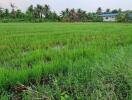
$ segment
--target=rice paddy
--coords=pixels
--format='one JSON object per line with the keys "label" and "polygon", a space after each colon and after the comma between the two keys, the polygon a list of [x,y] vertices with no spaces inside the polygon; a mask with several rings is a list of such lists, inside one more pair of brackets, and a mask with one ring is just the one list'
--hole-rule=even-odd
{"label": "rice paddy", "polygon": [[[0,96],[1,100],[35,100],[39,99],[46,100],[132,100],[132,24],[124,23],[126,24],[120,23],[0,23]],[[26,89],[21,88],[25,87]]]}

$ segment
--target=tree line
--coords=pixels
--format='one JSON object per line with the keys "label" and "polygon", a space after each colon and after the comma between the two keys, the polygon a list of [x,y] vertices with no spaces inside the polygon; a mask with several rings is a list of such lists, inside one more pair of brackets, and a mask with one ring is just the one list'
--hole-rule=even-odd
{"label": "tree line", "polygon": [[100,7],[95,11],[97,12],[87,12],[81,9],[69,9],[67,8],[64,10],[60,12],[62,13],[58,14],[55,12],[51,11],[50,6],[46,4],[44,5],[37,4],[36,6],[30,5],[25,12],[22,12],[22,10],[17,8],[14,4],[10,4],[11,10],[3,8],[0,7],[0,22],[47,22],[45,21],[50,22],[48,21],[55,22],[99,22],[103,21],[101,17],[97,16],[102,13],[103,13],[118,13],[117,20],[119,22],[125,22],[129,21],[129,16],[128,18],[129,13],[132,13],[132,11],[123,11],[120,9],[113,9],[115,10],[106,9],[106,11],[104,12],[103,11],[101,7]]}

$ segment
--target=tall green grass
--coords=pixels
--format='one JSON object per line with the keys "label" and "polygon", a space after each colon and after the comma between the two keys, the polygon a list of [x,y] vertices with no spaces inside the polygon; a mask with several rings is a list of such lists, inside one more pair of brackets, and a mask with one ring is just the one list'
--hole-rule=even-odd
{"label": "tall green grass", "polygon": [[[131,73],[132,69],[132,24],[106,23],[43,23],[11,23],[5,24],[1,23],[0,26],[0,81],[1,99],[10,99],[14,93],[11,89],[16,86],[20,83],[30,87],[34,84],[36,88],[33,90],[40,91],[41,95],[36,93],[33,98],[38,98],[42,95],[45,95],[52,99],[70,100],[77,99],[82,100],[89,99],[96,100],[94,99],[104,100],[108,99],[109,100],[115,99],[120,100],[132,100],[132,79],[131,81],[132,75]],[[26,100],[31,99],[33,95],[27,91],[22,93],[21,97]]]}

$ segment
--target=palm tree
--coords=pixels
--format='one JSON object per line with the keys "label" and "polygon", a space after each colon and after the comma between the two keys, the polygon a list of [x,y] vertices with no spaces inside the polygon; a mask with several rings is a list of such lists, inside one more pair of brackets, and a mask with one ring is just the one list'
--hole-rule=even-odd
{"label": "palm tree", "polygon": [[49,12],[50,14],[50,9],[49,5],[45,4],[47,5],[44,5],[43,9],[43,13],[46,19],[47,17],[48,19]]}
{"label": "palm tree", "polygon": [[40,17],[42,20],[43,14],[43,6],[41,5],[39,6],[40,12]]}
{"label": "palm tree", "polygon": [[0,7],[0,18],[4,17],[3,16],[3,8]]}
{"label": "palm tree", "polygon": [[15,10],[16,6],[14,4],[10,3],[11,9],[12,7],[12,12],[11,12],[14,19],[16,16],[16,11]]}
{"label": "palm tree", "polygon": [[77,20],[79,19],[77,14],[75,10],[76,9],[71,9],[70,14],[70,20],[71,22],[75,21],[79,21]]}
{"label": "palm tree", "polygon": [[106,13],[110,13],[111,10],[108,8],[107,10],[106,8]]}
{"label": "palm tree", "polygon": [[16,17],[18,18],[22,18],[23,16],[23,14],[21,10],[19,9],[17,10],[16,11]]}
{"label": "palm tree", "polygon": [[86,21],[88,16],[86,12],[87,11],[84,11],[80,9],[77,10],[78,19],[79,17],[78,21]]}
{"label": "palm tree", "polygon": [[33,5],[30,5],[27,10],[26,13],[28,19],[31,20],[35,17],[35,13]]}
{"label": "palm tree", "polygon": [[97,14],[101,14],[102,13],[102,9],[103,8],[99,7],[96,12]]}
{"label": "palm tree", "polygon": [[7,9],[5,9],[4,15],[7,17],[9,17],[9,10]]}
{"label": "palm tree", "polygon": [[67,16],[69,16],[70,12],[70,11],[67,7],[66,10],[62,11],[61,13],[61,17],[63,17],[63,18]]}
{"label": "palm tree", "polygon": [[38,4],[36,8],[37,9],[38,17],[41,18],[42,18],[43,11],[43,7],[42,6]]}
{"label": "palm tree", "polygon": [[39,18],[38,10],[37,7],[34,7],[34,16],[35,18]]}
{"label": "palm tree", "polygon": [[122,13],[122,9],[120,7],[118,10],[118,13]]}
{"label": "palm tree", "polygon": [[79,22],[82,18],[83,16],[83,10],[79,9],[78,8],[77,13],[79,18]]}
{"label": "palm tree", "polygon": [[69,16],[69,12],[70,12],[68,8],[66,8],[65,12],[67,16]]}
{"label": "palm tree", "polygon": [[61,12],[61,16],[63,21],[69,22],[70,20],[70,11],[67,7],[65,10]]}
{"label": "palm tree", "polygon": [[33,5],[30,5],[27,10],[26,12],[31,14],[33,17],[34,9]]}
{"label": "palm tree", "polygon": [[55,13],[57,12],[50,12],[49,15],[48,19],[52,20],[53,21],[59,21],[59,16]]}
{"label": "palm tree", "polygon": [[118,13],[118,11],[119,10],[116,9],[112,10],[112,13]]}
{"label": "palm tree", "polygon": [[80,10],[79,8],[77,11],[78,14],[81,14],[82,12],[81,8]]}
{"label": "palm tree", "polygon": [[65,11],[61,11],[60,16],[63,18],[65,15]]}

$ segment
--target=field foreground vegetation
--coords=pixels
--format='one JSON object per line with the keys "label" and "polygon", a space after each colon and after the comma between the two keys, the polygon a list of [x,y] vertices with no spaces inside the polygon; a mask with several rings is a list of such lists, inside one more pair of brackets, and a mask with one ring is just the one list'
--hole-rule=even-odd
{"label": "field foreground vegetation", "polygon": [[7,99],[16,100],[34,100],[38,99],[47,100],[132,100],[132,24],[110,23],[51,23],[10,23],[6,24],[2,23],[0,25],[0,96],[0,100],[9,100]]}

